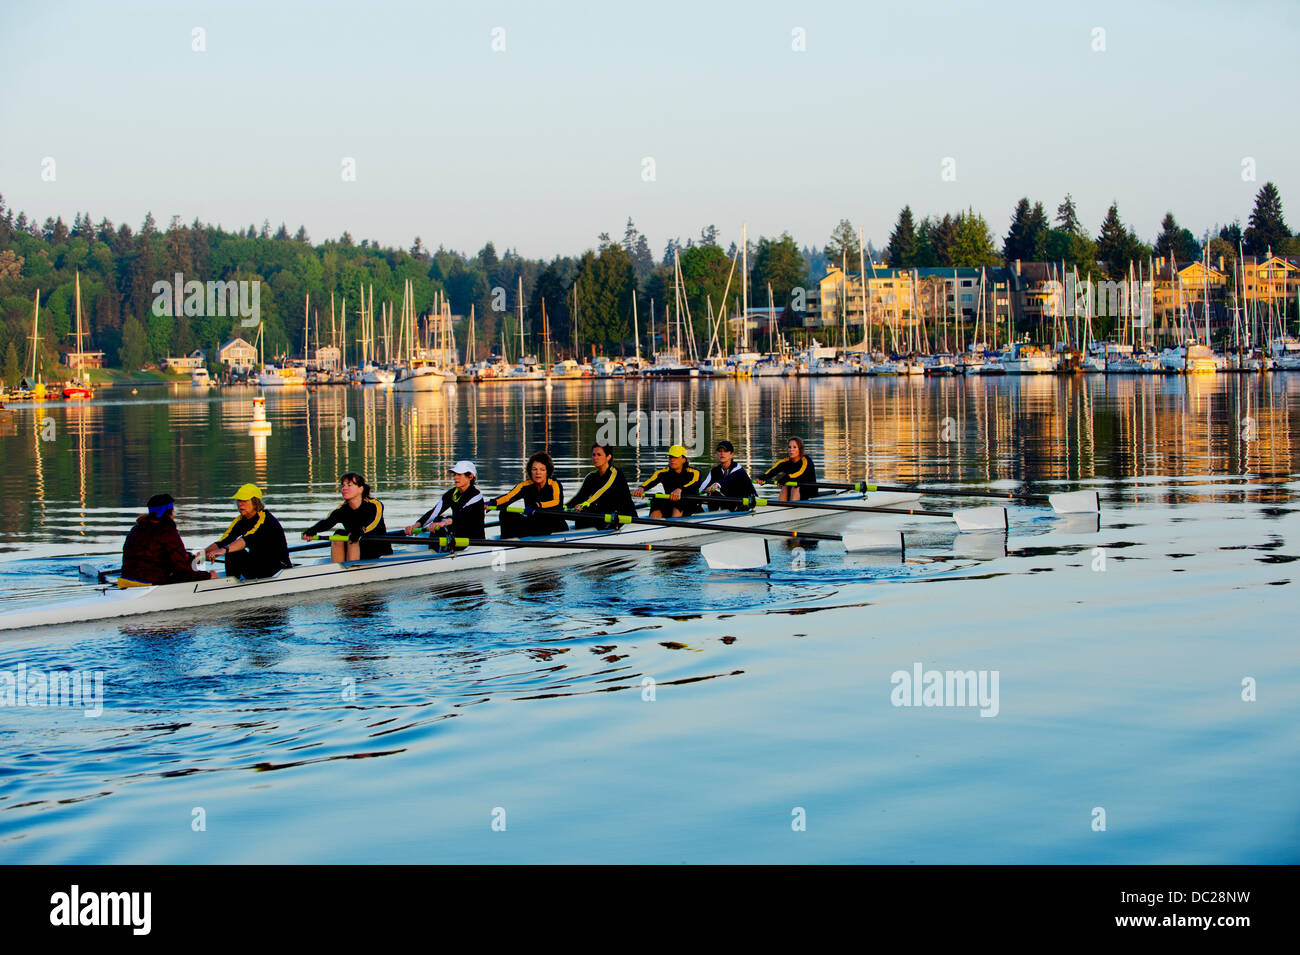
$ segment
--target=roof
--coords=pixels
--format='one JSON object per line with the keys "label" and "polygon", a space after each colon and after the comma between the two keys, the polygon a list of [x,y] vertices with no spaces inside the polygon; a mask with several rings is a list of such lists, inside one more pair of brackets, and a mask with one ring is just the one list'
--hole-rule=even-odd
{"label": "roof", "polygon": [[[906,278],[914,274],[918,279],[932,278],[957,279],[971,279],[978,280],[982,272],[987,282],[998,281],[1006,281],[1008,269],[1000,266],[980,267],[934,267],[894,268],[883,266],[877,266],[868,273],[870,279],[883,279]],[[849,271],[846,276],[851,280],[860,279],[861,272]],[[838,267],[830,267],[826,277],[840,271]]]}

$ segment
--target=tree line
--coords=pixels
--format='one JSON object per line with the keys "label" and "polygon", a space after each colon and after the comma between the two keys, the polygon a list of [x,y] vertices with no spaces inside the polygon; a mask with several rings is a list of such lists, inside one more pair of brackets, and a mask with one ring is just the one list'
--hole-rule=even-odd
{"label": "tree line", "polygon": [[[418,236],[407,250],[387,247],[348,234],[314,245],[304,228],[263,225],[234,230],[173,217],[165,230],[148,214],[138,230],[78,211],[70,228],[60,216],[38,222],[7,208],[0,195],[0,377],[10,385],[29,369],[33,297],[42,292],[37,364],[46,378],[72,342],[75,277],[80,274],[83,322],[91,350],[102,350],[109,365],[133,370],[204,347],[210,355],[231,336],[252,337],[235,316],[155,314],[153,284],[178,274],[200,281],[258,281],[266,356],[301,355],[306,345],[329,340],[329,297],[355,315],[362,288],[374,287],[374,302],[400,303],[406,281],[414,288],[416,314],[428,313],[437,295],[444,295],[457,316],[475,315],[476,359],[504,349],[513,360],[519,357],[519,289],[523,291],[524,350],[540,355],[546,338],[553,357],[596,352],[626,356],[634,351],[634,313],[643,350],[653,321],[657,339],[663,339],[666,306],[683,300],[698,340],[708,340],[710,315],[735,315],[741,299],[741,251],[710,224],[696,237],[670,238],[657,262],[647,239],[629,217],[620,240],[602,232],[595,247],[579,255],[532,260],[488,242],[475,254],[426,247]],[[823,249],[800,248],[788,233],[749,242],[750,305],[767,306],[769,290],[786,323],[802,324],[800,290],[816,287],[827,266],[843,265],[853,272],[866,254],[877,264],[899,267],[974,267],[1046,260],[1121,279],[1132,262],[1160,254],[1184,262],[1200,258],[1204,244],[1169,213],[1151,244],[1142,241],[1111,204],[1095,238],[1081,225],[1073,199],[1067,194],[1049,221],[1042,202],[1018,201],[1000,249],[985,218],[972,209],[917,220],[909,204],[902,207],[885,249],[862,248],[851,222],[841,219]],[[1237,222],[1207,234],[1211,259],[1263,254],[1300,255],[1300,242],[1285,224],[1280,194],[1272,182],[1260,188],[1245,230]],[[305,297],[311,298],[309,342],[304,341]],[[467,330],[462,318],[457,338],[463,347]],[[355,342],[356,320],[349,318],[350,340]]]}
{"label": "tree line", "polygon": [[[1262,257],[1270,252],[1285,257],[1300,257],[1300,238],[1292,234],[1284,219],[1280,193],[1270,181],[1259,190],[1245,230],[1238,221],[1206,231],[1204,242],[1178,223],[1172,211],[1164,215],[1159,234],[1148,244],[1121,220],[1117,202],[1111,203],[1095,237],[1082,226],[1073,197],[1067,193],[1050,220],[1042,203],[1021,198],[1016,205],[999,252],[984,218],[969,210],[955,216],[927,217],[918,224],[909,205],[901,209],[883,256],[887,265],[905,268],[1010,265],[1016,261],[1048,261],[1079,269],[1080,274],[1100,273],[1113,280],[1123,279],[1131,264],[1157,257],[1183,264],[1200,259],[1207,248],[1212,264],[1222,257],[1227,268],[1242,254]],[[852,235],[851,224],[841,221],[825,251],[834,263]],[[848,260],[856,258],[855,239]]]}

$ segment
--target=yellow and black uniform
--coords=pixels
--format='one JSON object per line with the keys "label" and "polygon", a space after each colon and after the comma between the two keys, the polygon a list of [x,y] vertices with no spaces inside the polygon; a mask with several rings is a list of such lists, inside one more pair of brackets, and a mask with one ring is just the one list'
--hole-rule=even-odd
{"label": "yellow and black uniform", "polygon": [[242,538],[244,546],[241,550],[227,553],[225,558],[226,576],[247,579],[260,579],[269,577],[291,566],[285,534],[278,520],[268,510],[262,510],[249,517],[241,516],[235,519],[216,544],[227,549],[233,542]]}
{"label": "yellow and black uniform", "polygon": [[[305,531],[309,535],[316,535],[322,531],[340,525],[346,530],[351,541],[357,541],[364,535],[386,535],[387,531],[383,516],[383,505],[376,500],[365,497],[356,509],[344,502],[324,519],[314,524]],[[364,560],[388,555],[392,553],[391,543],[381,540],[360,540],[360,558]]]}
{"label": "yellow and black uniform", "polygon": [[[639,486],[646,492],[656,484],[660,485],[664,494],[680,489],[683,496],[698,496],[702,477],[699,470],[686,463],[680,472],[673,471],[671,467],[665,467],[658,470]],[[684,517],[700,510],[698,502],[680,500],[667,502],[657,501],[653,504],[654,509],[666,514],[665,506],[678,509]]]}
{"label": "yellow and black uniform", "polygon": [[500,538],[515,538],[541,536],[568,531],[568,525],[564,518],[553,512],[563,510],[563,492],[561,482],[549,477],[541,487],[531,480],[522,482],[509,492],[495,499],[491,505],[502,508],[521,499],[525,507],[523,514],[502,510],[500,520]]}
{"label": "yellow and black uniform", "polygon": [[[752,498],[757,496],[756,490],[745,468],[734,460],[730,468],[724,470],[721,464],[715,465],[708,473],[700,488],[700,494],[707,495],[712,493],[723,497],[740,498]],[[744,505],[724,503],[709,503],[709,510],[725,510],[734,511],[742,509]]]}
{"label": "yellow and black uniform", "polygon": [[[804,455],[797,464],[787,457],[776,463],[764,473],[763,480],[781,485],[793,481],[802,485],[806,484],[813,485],[817,480],[815,465],[808,456]],[[799,486],[798,491],[801,499],[807,500],[818,496],[818,488],[814,486]]]}
{"label": "yellow and black uniform", "polygon": [[[621,470],[611,464],[603,474],[598,470],[594,470],[587,475],[579,491],[569,503],[568,509],[586,510],[598,514],[616,514],[635,516],[636,508],[625,476]],[[613,529],[620,525],[589,518],[573,520],[575,528]]]}
{"label": "yellow and black uniform", "polygon": [[438,521],[450,518],[452,522],[451,527],[433,532],[445,536],[450,532],[450,536],[482,539],[485,535],[485,500],[476,485],[472,482],[464,492],[454,487],[447,491],[436,505],[424,514],[415,524],[427,528]]}

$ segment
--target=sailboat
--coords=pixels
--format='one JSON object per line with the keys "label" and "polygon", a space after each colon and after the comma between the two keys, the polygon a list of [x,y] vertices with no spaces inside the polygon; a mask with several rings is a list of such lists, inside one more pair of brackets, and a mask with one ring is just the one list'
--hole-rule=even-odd
{"label": "sailboat", "polygon": [[[438,391],[446,379],[442,370],[431,360],[427,349],[417,346],[417,322],[414,303],[413,283],[408,279],[404,288],[402,329],[398,340],[406,342],[406,364],[399,368],[392,388],[399,391]],[[450,380],[455,381],[454,372]]]}
{"label": "sailboat", "polygon": [[78,399],[88,399],[93,397],[93,391],[86,382],[82,380],[83,368],[83,362],[81,298],[79,279],[79,271],[76,275],[75,298],[75,358],[76,362],[75,369],[76,373],[72,381],[62,389],[62,397],[67,400]]}
{"label": "sailboat", "polygon": [[[396,376],[393,371],[378,364],[376,360],[376,342],[373,309],[373,284],[370,289],[370,304],[368,308],[364,308],[365,298],[363,292],[362,335],[363,364],[360,370],[362,383],[388,386],[393,384]],[[380,302],[386,321],[387,315],[387,304]]]}
{"label": "sailboat", "polygon": [[18,388],[11,397],[14,400],[21,400],[44,401],[47,396],[47,389],[40,376],[38,363],[40,347],[39,326],[39,312],[40,292],[38,288],[35,294],[33,324],[33,332],[31,338],[31,374],[20,382]]}

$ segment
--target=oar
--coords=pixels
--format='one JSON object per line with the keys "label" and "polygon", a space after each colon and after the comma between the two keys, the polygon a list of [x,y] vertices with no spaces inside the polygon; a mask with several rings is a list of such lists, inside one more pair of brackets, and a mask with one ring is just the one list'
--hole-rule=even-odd
{"label": "oar", "polygon": [[1057,514],[1099,512],[1099,497],[1097,491],[1080,491],[1049,494],[1029,494],[965,488],[926,488],[914,486],[881,485],[860,482],[854,483],[828,482],[786,482],[786,486],[796,487],[800,486],[851,490],[861,492],[887,491],[892,492],[917,493],[925,495],[979,497],[1013,500],[1038,504],[1050,504]]}
{"label": "oar", "polygon": [[[920,509],[832,504],[807,501],[785,502],[760,497],[750,498],[709,497],[683,495],[679,500],[693,502],[706,503],[710,502],[739,504],[746,507],[769,506],[842,512],[877,513],[951,518],[956,522],[959,529],[965,531],[1006,530],[1008,526],[1006,508],[999,507],[970,508],[955,512]],[[668,495],[656,494],[655,499],[669,500]]]}
{"label": "oar", "polygon": [[591,519],[610,524],[631,524],[680,528],[693,526],[718,533],[745,534],[803,540],[841,542],[849,552],[872,550],[902,550],[904,546],[901,532],[881,532],[851,531],[842,535],[814,533],[764,528],[749,528],[726,525],[713,527],[703,522],[688,522],[681,519],[659,519],[636,517],[620,514],[598,514],[587,511],[563,511],[565,517]]}
{"label": "oar", "polygon": [[766,541],[726,541],[702,545],[640,544],[575,540],[500,539],[401,536],[389,537],[381,536],[361,538],[375,540],[385,540],[392,543],[435,544],[457,548],[465,547],[577,549],[619,551],[657,551],[699,553],[712,569],[752,569],[766,566],[770,560]]}

